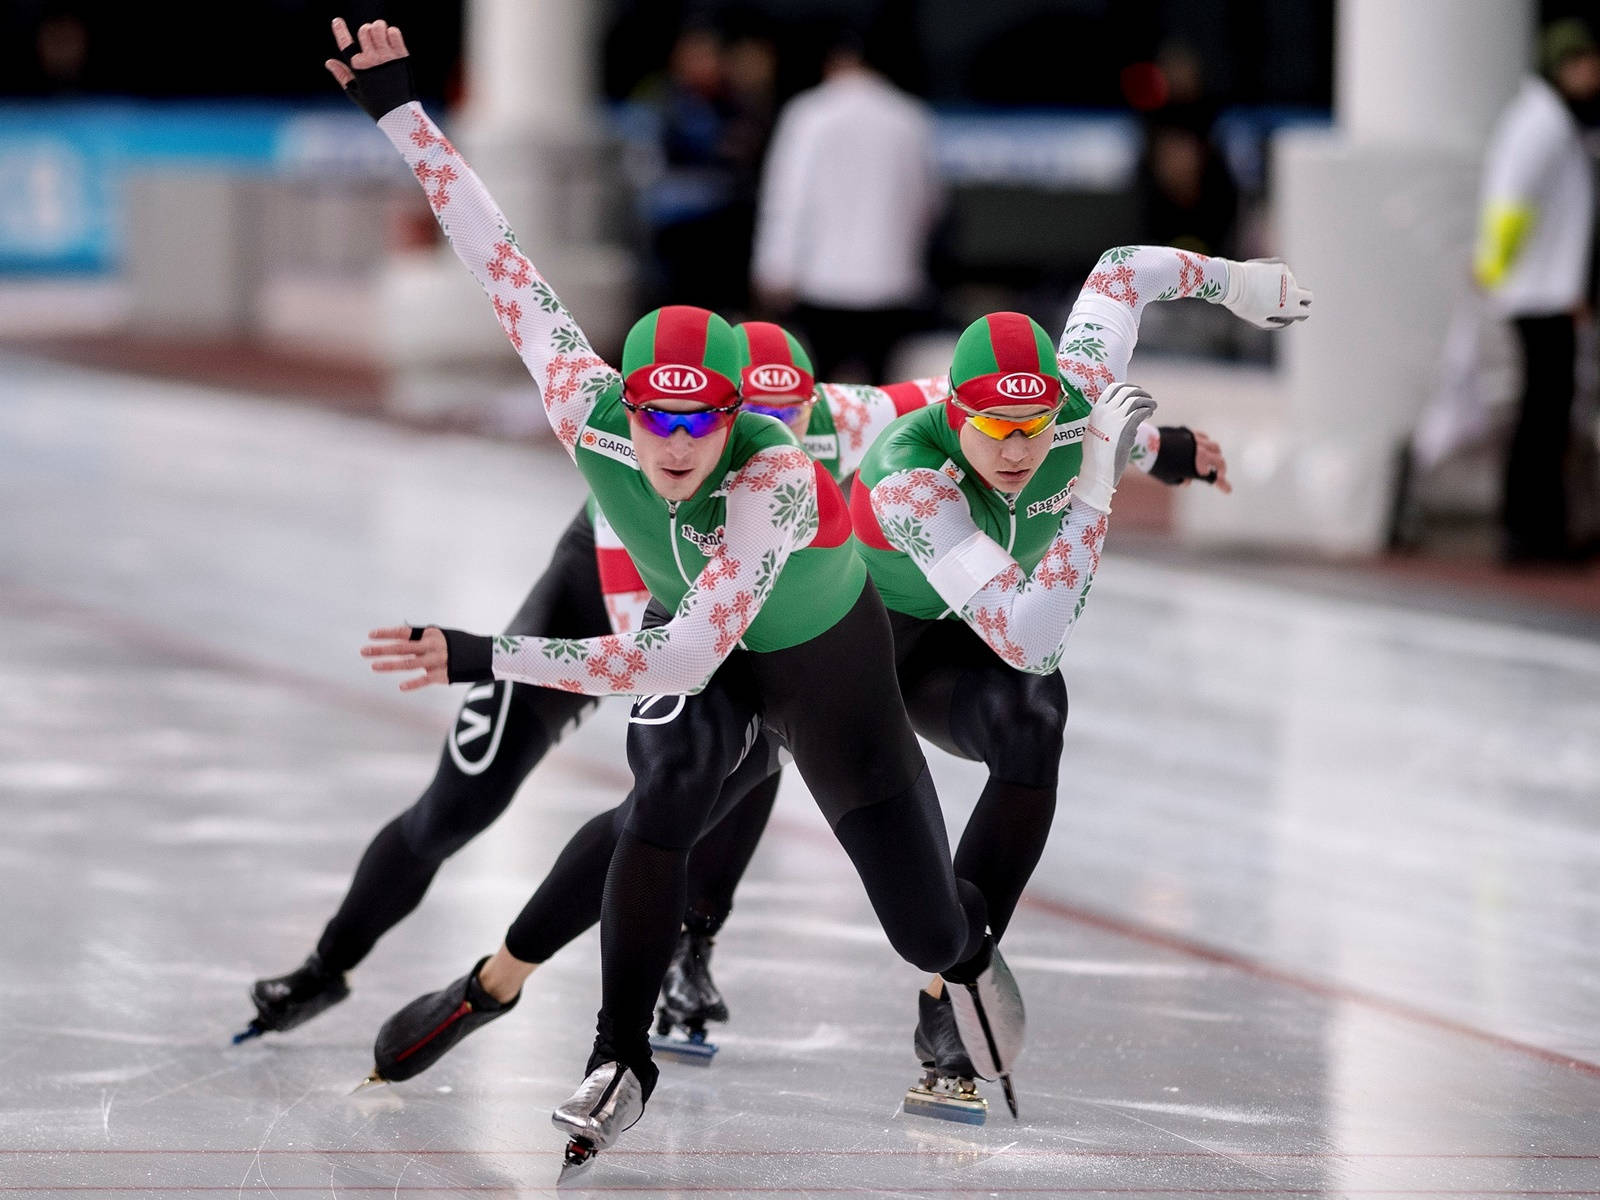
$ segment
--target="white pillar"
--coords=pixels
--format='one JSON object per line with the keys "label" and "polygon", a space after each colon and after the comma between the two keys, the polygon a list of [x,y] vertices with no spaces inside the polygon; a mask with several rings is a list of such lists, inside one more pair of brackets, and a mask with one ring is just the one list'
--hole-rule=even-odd
{"label": "white pillar", "polygon": [[1450,147],[1470,155],[1479,153],[1497,113],[1530,63],[1533,4],[1525,0],[1342,0],[1337,13],[1336,110],[1340,133],[1355,145],[1410,147]]}
{"label": "white pillar", "polygon": [[570,134],[589,128],[597,95],[596,69],[598,61],[592,0],[473,0],[466,10],[466,103],[462,111],[463,135],[530,134]]}
{"label": "white pillar", "polygon": [[1436,384],[1440,349],[1451,308],[1466,287],[1481,155],[1494,119],[1529,67],[1535,5],[1529,0],[1342,0],[1338,8],[1336,126],[1332,132],[1299,130],[1279,134],[1273,145],[1275,248],[1316,295],[1312,320],[1281,335],[1280,354],[1281,423],[1271,429],[1218,427],[1251,448],[1242,486],[1228,505],[1207,505],[1180,493],[1178,522],[1192,537],[1305,546],[1332,553],[1370,553],[1383,547],[1392,495],[1394,459]]}
{"label": "white pillar", "polygon": [[[451,122],[454,140],[495,197],[530,258],[547,277],[601,353],[618,349],[633,310],[634,265],[622,248],[604,244],[603,214],[616,208],[605,193],[620,183],[606,154],[599,112],[596,5],[590,0],[470,0],[465,13],[465,103]],[[387,362],[419,370],[467,361],[516,362],[476,283],[447,248],[431,259],[405,258],[391,265],[383,284]],[[434,377],[401,388],[403,408],[446,406],[475,398],[450,396]]]}

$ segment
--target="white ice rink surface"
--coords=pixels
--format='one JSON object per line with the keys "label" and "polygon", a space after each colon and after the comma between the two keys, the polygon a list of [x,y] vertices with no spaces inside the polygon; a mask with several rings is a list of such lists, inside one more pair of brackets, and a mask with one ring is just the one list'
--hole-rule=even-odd
{"label": "white ice rink surface", "polygon": [[[793,779],[717,948],[717,972],[734,1014],[709,1071],[668,1064],[645,1120],[567,1192],[691,1195],[1539,1196],[1600,1194],[1600,644],[1504,624],[1411,612],[1119,556],[1115,527],[1102,576],[1064,662],[1072,703],[1057,829],[1005,944],[1030,1006],[1029,1047],[1017,1074],[1023,1120],[1013,1123],[993,1090],[990,1123],[980,1130],[900,1115],[919,976],[890,953],[847,863]],[[232,1047],[250,979],[298,964],[338,900],[365,841],[428,780],[457,698],[443,689],[403,697],[355,655],[369,625],[412,617],[491,631],[513,612],[581,496],[576,473],[558,452],[423,435],[277,403],[0,357],[0,1192],[31,1196],[531,1196],[555,1189],[561,1143],[547,1115],[580,1079],[598,1000],[597,941],[591,933],[535,975],[518,1010],[411,1083],[352,1097],[381,1019],[486,954],[571,830],[624,792],[624,701],[610,701],[535,772],[508,817],[445,866],[425,904],[352,975],[353,998],[297,1032]],[[982,771],[930,751],[949,817],[959,828]]]}

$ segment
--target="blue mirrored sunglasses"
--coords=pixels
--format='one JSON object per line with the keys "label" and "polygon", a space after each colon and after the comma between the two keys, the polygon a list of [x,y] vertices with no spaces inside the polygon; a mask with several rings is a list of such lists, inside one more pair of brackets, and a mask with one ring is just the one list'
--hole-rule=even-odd
{"label": "blue mirrored sunglasses", "polygon": [[728,406],[700,409],[684,412],[669,411],[646,405],[636,405],[624,399],[623,404],[629,413],[633,414],[646,429],[657,436],[665,438],[681,428],[693,438],[700,438],[730,423],[741,407],[737,402]]}
{"label": "blue mirrored sunglasses", "polygon": [[808,422],[809,415],[806,401],[793,402],[782,404],[765,404],[746,400],[743,406],[747,411],[776,418],[795,429]]}

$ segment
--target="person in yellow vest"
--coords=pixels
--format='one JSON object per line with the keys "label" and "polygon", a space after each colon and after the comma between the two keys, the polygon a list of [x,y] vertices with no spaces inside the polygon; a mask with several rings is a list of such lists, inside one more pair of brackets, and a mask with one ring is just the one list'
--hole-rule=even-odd
{"label": "person in yellow vest", "polygon": [[1584,140],[1585,128],[1600,121],[1600,50],[1586,22],[1574,18],[1547,26],[1541,38],[1541,75],[1527,79],[1498,120],[1484,163],[1474,276],[1496,312],[1513,323],[1523,355],[1522,388],[1505,473],[1503,501],[1504,557],[1511,563],[1570,561],[1575,555],[1569,536],[1563,463],[1568,449],[1575,387],[1576,320],[1588,297],[1595,208],[1593,165]]}

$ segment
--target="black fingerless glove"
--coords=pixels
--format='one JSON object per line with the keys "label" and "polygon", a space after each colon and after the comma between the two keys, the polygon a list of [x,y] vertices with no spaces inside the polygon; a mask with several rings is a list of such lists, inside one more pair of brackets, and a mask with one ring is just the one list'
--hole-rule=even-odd
{"label": "black fingerless glove", "polygon": [[[347,95],[376,122],[393,110],[417,99],[407,56],[364,69],[351,68],[354,78],[344,89]],[[359,42],[352,42],[350,46],[337,53],[348,67],[354,55],[360,51]]]}
{"label": "black fingerless glove", "polygon": [[1196,472],[1196,439],[1191,430],[1184,426],[1159,426],[1158,430],[1160,435],[1159,449],[1149,475],[1166,484],[1176,485],[1191,479],[1205,478],[1207,482],[1214,482],[1214,476],[1202,477]]}
{"label": "black fingerless glove", "polygon": [[492,666],[493,639],[489,636],[471,634],[457,630],[440,628],[447,642],[447,678],[450,683],[475,683],[493,681]]}

